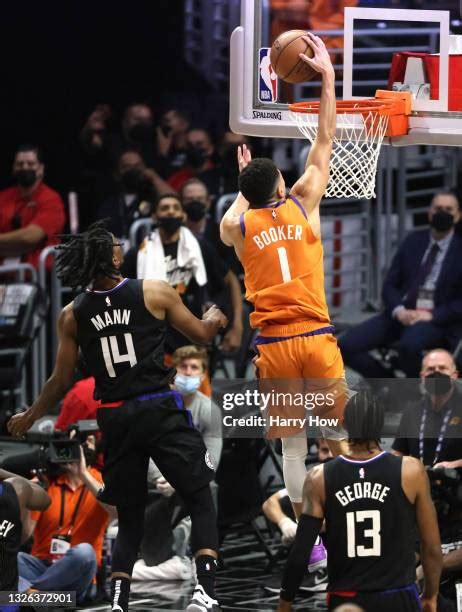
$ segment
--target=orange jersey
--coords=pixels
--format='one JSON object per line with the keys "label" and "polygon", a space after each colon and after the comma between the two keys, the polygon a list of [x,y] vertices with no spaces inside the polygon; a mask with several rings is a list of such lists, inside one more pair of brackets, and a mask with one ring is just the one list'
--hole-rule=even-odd
{"label": "orange jersey", "polygon": [[264,208],[250,209],[241,216],[241,227],[244,238],[244,246],[240,257],[245,273],[246,298],[254,305],[254,312],[249,316],[252,328],[264,328],[271,325],[282,326],[298,322],[307,324],[307,330],[314,330],[330,322],[324,288],[323,250],[320,238],[315,236],[308,221],[306,211],[293,195],[286,199]]}

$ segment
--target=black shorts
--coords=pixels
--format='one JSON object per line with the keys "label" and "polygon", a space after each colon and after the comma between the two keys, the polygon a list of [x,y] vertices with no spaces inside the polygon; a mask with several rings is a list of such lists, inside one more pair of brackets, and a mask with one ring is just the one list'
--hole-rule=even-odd
{"label": "black shorts", "polygon": [[147,498],[147,476],[148,462],[151,457],[166,479],[183,497],[207,485],[216,475],[201,435],[192,423],[190,411],[185,410],[181,396],[176,392],[166,391],[128,400],[118,407],[100,407],[97,411],[97,421],[103,437],[104,461],[102,472],[104,487],[98,494],[99,500],[110,505],[123,506],[145,503]]}
{"label": "black shorts", "polygon": [[417,612],[422,610],[417,589],[415,585],[410,585],[403,588],[386,591],[369,593],[365,592],[349,593],[328,593],[328,610],[332,611],[343,604],[351,603],[356,605],[366,612]]}

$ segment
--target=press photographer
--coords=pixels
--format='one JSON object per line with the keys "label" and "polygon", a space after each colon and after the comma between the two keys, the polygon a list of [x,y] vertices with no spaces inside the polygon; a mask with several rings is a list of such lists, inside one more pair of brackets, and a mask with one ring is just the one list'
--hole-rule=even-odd
{"label": "press photographer", "polygon": [[[413,456],[420,459],[427,467],[431,485],[432,495],[437,512],[441,535],[443,558],[443,569],[442,592],[454,600],[454,580],[462,576],[462,493],[460,479],[462,464],[462,395],[460,386],[457,381],[458,375],[453,356],[442,348],[430,352],[423,358],[421,370],[421,385],[423,393],[416,401],[411,403],[402,416],[397,435],[392,447],[395,454]],[[441,610],[445,609],[442,603]]]}
{"label": "press photographer", "polygon": [[96,578],[97,568],[101,565],[103,538],[109,520],[115,517],[115,509],[98,501],[95,496],[102,485],[101,473],[91,464],[96,460],[95,435],[88,435],[80,446],[76,441],[59,438],[51,438],[49,446],[45,453],[47,457],[47,466],[46,474],[48,482],[47,492],[51,500],[49,508],[44,511],[31,513],[31,525],[34,537],[34,543],[30,554],[22,552],[18,554],[18,569],[22,589],[32,588],[41,591],[76,591],[77,603],[92,601],[97,597]]}

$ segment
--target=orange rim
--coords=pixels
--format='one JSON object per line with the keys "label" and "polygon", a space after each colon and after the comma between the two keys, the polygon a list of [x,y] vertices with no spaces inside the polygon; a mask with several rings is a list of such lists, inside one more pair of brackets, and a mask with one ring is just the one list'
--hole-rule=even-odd
{"label": "orange rim", "polygon": [[[392,99],[389,100],[385,99],[378,100],[374,98],[369,99],[357,100],[341,100],[336,102],[336,110],[338,114],[362,114],[371,112],[383,115],[391,115],[394,111],[396,107],[396,102]],[[298,102],[289,104],[289,110],[296,113],[315,114],[319,114],[320,101],[309,101],[305,102]]]}

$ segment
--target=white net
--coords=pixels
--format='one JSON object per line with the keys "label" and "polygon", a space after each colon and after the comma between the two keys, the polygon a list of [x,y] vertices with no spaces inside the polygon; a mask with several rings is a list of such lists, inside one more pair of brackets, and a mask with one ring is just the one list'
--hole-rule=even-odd
{"label": "white net", "polygon": [[[388,115],[380,114],[375,111],[367,111],[363,113],[337,114],[337,131],[334,140],[330,166],[330,179],[325,193],[326,197],[349,198],[370,198],[375,197],[375,178],[380,150],[388,123]],[[317,136],[318,122],[318,113],[292,112],[291,115],[301,131],[312,144]]]}

